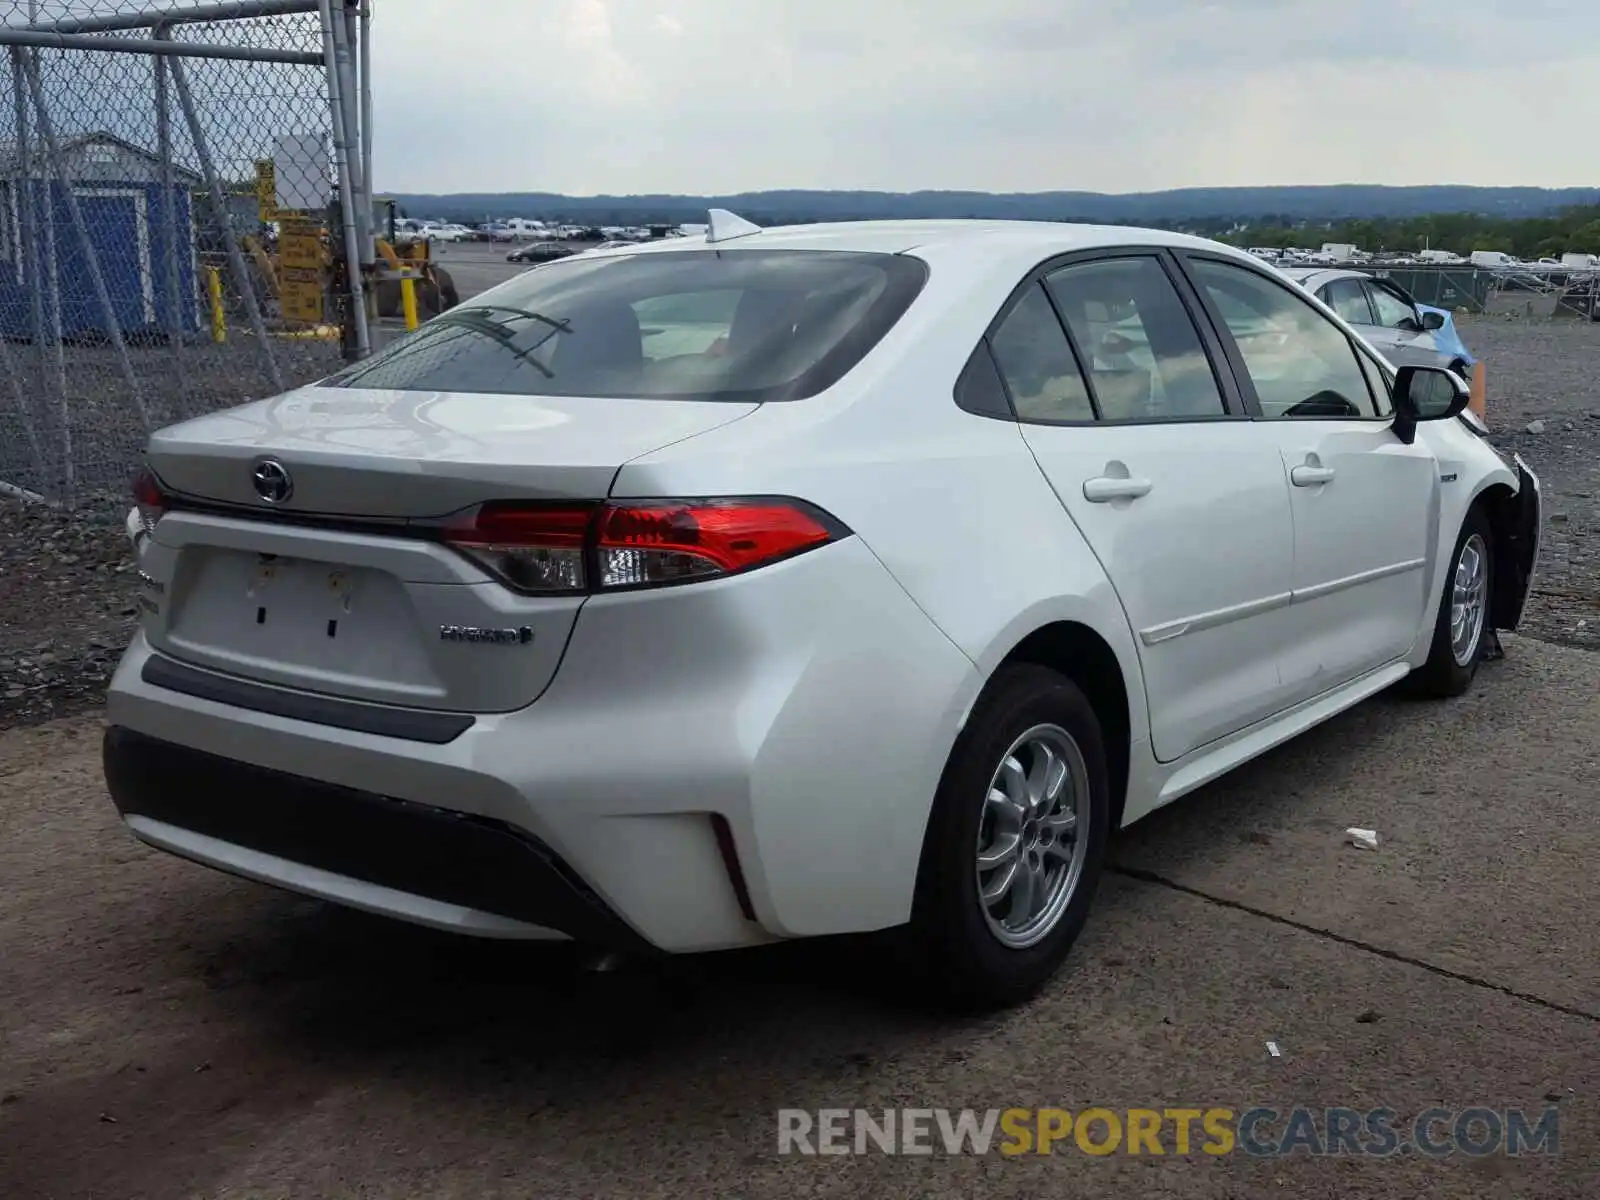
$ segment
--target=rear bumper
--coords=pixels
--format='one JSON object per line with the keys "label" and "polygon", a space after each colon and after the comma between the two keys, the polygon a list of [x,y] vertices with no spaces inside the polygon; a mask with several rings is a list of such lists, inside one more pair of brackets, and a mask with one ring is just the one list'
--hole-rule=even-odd
{"label": "rear bumper", "polygon": [[[229,871],[406,919],[498,936],[540,936],[541,929],[614,943],[611,923],[552,899],[549,878],[566,879],[646,943],[669,952],[714,950],[791,937],[880,929],[908,919],[927,815],[959,723],[982,683],[974,665],[924,616],[863,543],[853,538],[746,575],[680,588],[596,596],[583,605],[555,680],[537,702],[517,712],[479,714],[448,740],[425,740],[374,729],[368,705],[330,720],[284,706],[285,689],[217,690],[214,672],[167,672],[141,634],[125,654],[107,696],[116,754],[107,758],[108,779],[131,829],[148,842]],[[199,752],[204,784],[185,783],[175,799],[162,796],[137,762],[167,762],[182,751]],[[416,856],[390,866],[385,845],[399,826],[453,830],[449,847],[407,831]],[[516,886],[462,890],[458,863],[519,878]],[[243,815],[216,814],[260,779]],[[281,816],[272,816],[274,788],[294,793]]]}
{"label": "rear bumper", "polygon": [[412,918],[429,924],[494,936],[538,937],[547,932],[619,949],[640,950],[648,944],[600,900],[562,859],[532,836],[505,823],[252,766],[162,741],[125,728],[111,727],[104,736],[103,759],[108,788],[117,809],[136,834],[162,847],[256,879],[271,875],[270,862],[297,865],[296,889],[383,911],[385,895],[409,897]]}

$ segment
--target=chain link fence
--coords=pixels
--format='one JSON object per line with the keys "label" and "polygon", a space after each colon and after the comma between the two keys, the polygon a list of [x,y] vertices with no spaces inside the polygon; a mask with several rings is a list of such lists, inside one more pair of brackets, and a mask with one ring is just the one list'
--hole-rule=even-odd
{"label": "chain link fence", "polygon": [[365,347],[365,321],[355,337],[361,260],[371,261],[371,200],[361,184],[370,120],[359,53],[366,27],[355,0],[242,0],[144,11],[132,0],[0,0],[0,489],[86,510],[120,505],[146,439],[158,427],[316,380]]}
{"label": "chain link fence", "polygon": [[1473,312],[1484,312],[1490,292],[1497,286],[1497,278],[1491,271],[1470,267],[1411,267],[1383,266],[1376,270],[1377,275],[1391,279],[1410,293],[1418,302],[1436,307]]}
{"label": "chain link fence", "polygon": [[1473,313],[1525,313],[1529,315],[1577,317],[1600,321],[1600,271],[1594,268],[1519,264],[1488,268],[1469,266],[1397,266],[1380,264],[1371,268],[1376,275],[1393,280],[1423,304]]}

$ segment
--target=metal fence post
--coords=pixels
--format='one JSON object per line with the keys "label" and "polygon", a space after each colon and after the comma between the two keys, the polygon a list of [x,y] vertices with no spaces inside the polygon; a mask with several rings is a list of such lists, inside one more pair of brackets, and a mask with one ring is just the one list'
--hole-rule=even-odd
{"label": "metal fence post", "polygon": [[351,162],[355,172],[356,220],[363,267],[371,267],[375,256],[372,232],[371,191],[366,151],[366,123],[368,115],[362,105],[363,87],[359,49],[360,0],[336,0],[343,23],[335,27],[336,54],[340,65],[347,131],[352,145]]}
{"label": "metal fence post", "polygon": [[[14,49],[10,52],[14,115],[17,126],[17,152],[16,175],[13,185],[19,224],[21,259],[18,265],[19,280],[31,288],[30,331],[38,362],[40,395],[47,399],[48,359],[44,338],[44,315],[43,296],[39,289],[39,259],[36,235],[30,125],[28,121],[23,79],[22,50]],[[8,355],[7,367],[17,389],[16,401],[35,457],[41,490],[49,491],[46,481],[49,460],[19,377]]]}
{"label": "metal fence post", "polygon": [[99,258],[63,156],[45,100],[36,60],[27,59],[26,66],[28,88],[51,169],[62,188],[70,219],[80,243],[93,290],[105,316],[108,335],[115,349],[132,398],[147,433],[153,430],[153,426],[120,327]]}
{"label": "metal fence post", "polygon": [[[44,303],[49,319],[47,342],[60,418],[66,492],[65,499],[69,503],[75,480],[75,465],[72,455],[72,442],[68,418],[67,377],[62,320],[62,310],[53,187],[47,173],[40,171],[35,206],[42,225],[41,272],[36,286],[44,290]],[[37,71],[38,50],[22,50],[23,78],[25,83],[29,63]]]}
{"label": "metal fence post", "polygon": [[126,11],[79,18],[68,18],[42,24],[37,21],[36,12],[30,15],[29,27],[66,35],[117,32],[152,28],[161,23],[179,21],[193,23],[283,16],[316,12],[318,0],[216,0],[216,2],[169,8],[158,11]]}
{"label": "metal fence post", "polygon": [[[188,410],[188,382],[185,368],[183,344],[184,334],[182,318],[184,309],[180,284],[181,261],[178,254],[178,228],[176,199],[174,193],[173,158],[167,61],[160,57],[152,58],[156,117],[157,147],[162,194],[163,272],[165,279],[166,316],[165,329],[184,409]],[[157,25],[151,33],[159,41],[166,36],[167,25]]]}
{"label": "metal fence post", "polygon": [[376,220],[374,209],[373,154],[373,96],[371,84],[371,32],[373,0],[360,0],[359,43],[359,63],[362,164],[362,177],[365,190],[364,204],[368,219],[366,250],[370,261],[376,261],[376,233],[371,224]]}
{"label": "metal fence post", "polygon": [[360,360],[370,354],[371,346],[362,278],[358,228],[356,221],[357,196],[352,195],[352,148],[349,138],[343,85],[337,52],[338,36],[332,0],[320,0],[336,155],[340,176],[338,188],[342,221],[350,306],[355,338],[354,356]]}
{"label": "metal fence post", "polygon": [[259,344],[269,378],[275,390],[280,392],[286,389],[233,225],[224,190],[206,142],[204,129],[189,87],[183,63],[179,58],[171,58],[168,63],[195,149],[219,219],[230,269],[240,290],[250,324]]}
{"label": "metal fence post", "polygon": [[[369,7],[358,0],[71,0],[0,0],[0,63],[12,65],[10,120],[0,139],[15,145],[11,168],[0,175],[0,215],[11,205],[0,297],[0,378],[0,493],[83,507],[108,518],[152,427],[320,379],[336,366],[340,349],[323,328],[306,329],[315,292],[306,238],[280,247],[298,265],[286,274],[269,232],[277,199],[312,218],[344,246],[354,296],[348,351],[356,354],[358,322],[370,352],[370,249],[361,239],[377,222],[359,210],[370,187]],[[242,194],[270,174],[251,167],[270,158],[277,165],[276,198],[268,185],[259,216]],[[277,148],[317,145],[315,155]],[[335,144],[338,188],[330,192]],[[296,283],[292,293],[278,291],[286,276]]]}
{"label": "metal fence post", "polygon": [[70,498],[76,484],[72,436],[67,398],[53,214],[53,195],[48,173],[35,180],[33,164],[34,136],[28,116],[27,82],[28,64],[36,61],[37,52],[12,47],[13,81],[23,193],[17,202],[25,245],[24,253],[30,273],[30,315],[39,372],[39,390],[48,407],[53,394],[60,439],[62,496]]}

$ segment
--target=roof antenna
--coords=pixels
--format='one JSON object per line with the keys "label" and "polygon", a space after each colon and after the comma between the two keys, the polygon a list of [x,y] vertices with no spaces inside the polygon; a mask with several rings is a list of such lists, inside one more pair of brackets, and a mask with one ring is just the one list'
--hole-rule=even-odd
{"label": "roof antenna", "polygon": [[725,209],[710,209],[708,215],[708,230],[706,238],[708,243],[715,243],[748,236],[761,232],[761,227]]}

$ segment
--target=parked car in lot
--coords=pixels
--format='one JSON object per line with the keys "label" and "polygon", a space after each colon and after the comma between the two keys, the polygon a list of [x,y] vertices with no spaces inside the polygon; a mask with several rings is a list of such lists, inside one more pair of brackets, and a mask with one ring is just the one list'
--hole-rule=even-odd
{"label": "parked car in lot", "polygon": [[569,242],[559,241],[540,241],[521,246],[507,254],[507,262],[524,263],[547,262],[568,257],[578,252],[582,247]]}
{"label": "parked car in lot", "polygon": [[1477,361],[1462,341],[1449,310],[1422,305],[1396,283],[1361,271],[1283,266],[1281,272],[1329,306],[1396,365],[1442,366],[1466,377]]}
{"label": "parked car in lot", "polygon": [[1436,350],[1447,358],[1447,367],[1466,378],[1478,362],[1477,357],[1469,350],[1460,334],[1450,310],[1417,302],[1415,306],[1419,312],[1425,328],[1431,328]]}
{"label": "parked car in lot", "polygon": [[425,224],[421,230],[421,237],[431,242],[457,242],[469,240],[473,237],[473,232],[465,226],[452,223],[443,224]]}
{"label": "parked car in lot", "polygon": [[318,384],[156,432],[128,526],[137,548],[143,622],[111,683],[104,755],[110,794],[132,833],[155,847],[256,880],[425,925],[493,938],[571,938],[616,950],[691,952],[875,930],[931,992],[967,1007],[1013,1003],[1045,985],[1085,925],[1111,833],[1393,684],[1439,698],[1467,691],[1495,630],[1517,627],[1537,557],[1541,493],[1533,472],[1460,420],[1466,387],[1447,370],[1387,364],[1356,331],[1240,250],[1170,232],[1005,222],[875,222],[763,230],[715,212],[707,235],[553,263],[496,287]]}

